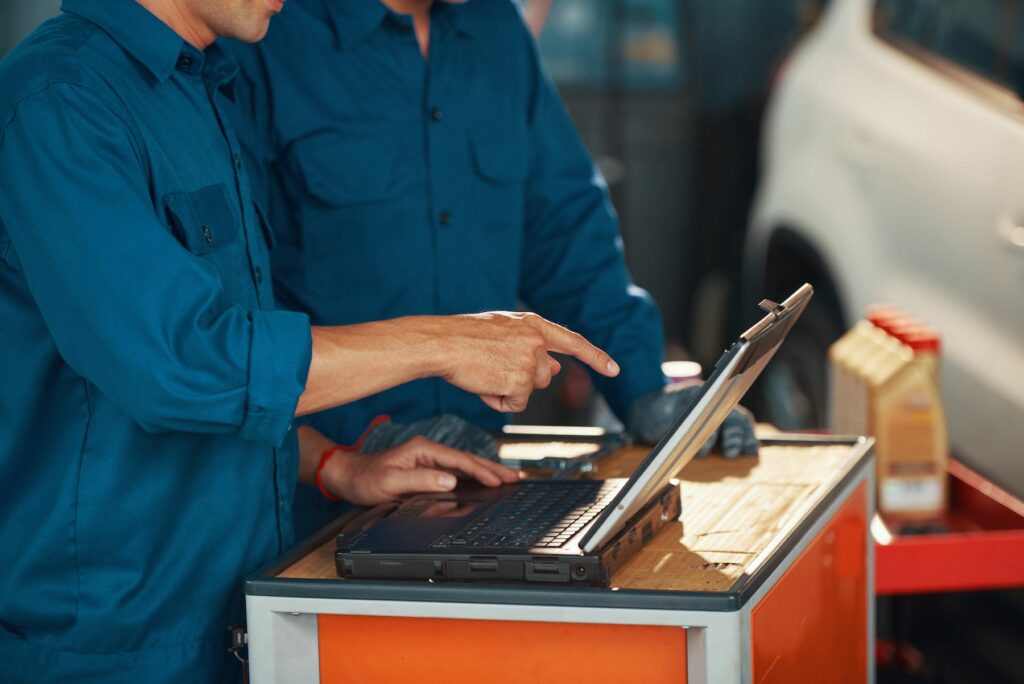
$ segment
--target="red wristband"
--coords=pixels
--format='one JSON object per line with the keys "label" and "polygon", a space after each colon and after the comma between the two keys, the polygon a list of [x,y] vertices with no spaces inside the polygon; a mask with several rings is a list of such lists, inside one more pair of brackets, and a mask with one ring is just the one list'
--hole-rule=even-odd
{"label": "red wristband", "polygon": [[390,422],[390,417],[386,415],[380,415],[375,418],[361,435],[353,447],[341,445],[337,445],[325,450],[322,454],[317,468],[315,472],[315,480],[317,487],[323,496],[331,501],[341,501],[342,499],[336,496],[326,489],[322,480],[322,472],[328,460],[338,451],[357,452],[373,429],[379,425],[386,422]]}
{"label": "red wristband", "polygon": [[322,495],[330,501],[341,501],[341,498],[336,496],[326,489],[323,483],[322,476],[323,469],[329,459],[336,453],[340,451],[354,451],[352,448],[338,445],[325,450],[321,456],[320,461],[315,473],[315,480],[317,487]]}

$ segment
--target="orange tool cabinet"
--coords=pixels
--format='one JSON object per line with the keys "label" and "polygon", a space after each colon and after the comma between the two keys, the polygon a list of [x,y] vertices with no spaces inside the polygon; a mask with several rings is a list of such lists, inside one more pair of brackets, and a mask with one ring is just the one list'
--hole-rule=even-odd
{"label": "orange tool cabinet", "polygon": [[[375,683],[427,681],[453,683],[487,681],[491,684],[558,681],[615,682],[864,682],[873,680],[873,548],[868,531],[873,509],[873,442],[867,439],[774,434],[764,439],[760,457],[729,460],[714,456],[692,461],[678,474],[683,497],[682,520],[665,528],[614,577],[610,588],[573,588],[566,585],[355,581],[337,579],[333,554],[335,533],[345,522],[339,521],[245,583],[251,682]],[[628,476],[645,452],[629,446],[601,461],[596,477]]]}

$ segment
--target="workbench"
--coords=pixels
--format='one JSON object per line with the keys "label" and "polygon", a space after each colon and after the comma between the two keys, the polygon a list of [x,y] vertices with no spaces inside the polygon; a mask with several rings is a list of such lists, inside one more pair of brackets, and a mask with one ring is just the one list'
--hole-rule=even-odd
{"label": "workbench", "polygon": [[[246,582],[250,668],[253,684],[276,682],[527,682],[568,681],[605,682],[865,682],[873,679],[873,553],[869,533],[874,497],[873,441],[866,439],[775,435],[763,440],[760,456],[729,460],[713,455],[690,462],[678,475],[683,500],[681,521],[669,525],[613,577],[611,588],[583,588],[560,585],[339,580],[334,562],[335,536],[347,520],[342,518]],[[627,477],[646,454],[646,449],[626,447],[600,461],[593,478]]]}

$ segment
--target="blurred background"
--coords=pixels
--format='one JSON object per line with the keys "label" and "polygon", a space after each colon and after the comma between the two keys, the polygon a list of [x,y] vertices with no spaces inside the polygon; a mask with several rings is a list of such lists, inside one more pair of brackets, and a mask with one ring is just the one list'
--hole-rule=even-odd
{"label": "blurred background", "polygon": [[[816,285],[815,301],[747,401],[760,419],[788,429],[828,426],[827,348],[874,302],[892,302],[922,317],[942,333],[945,398],[953,454],[1019,498],[1024,491],[1024,188],[1024,0],[521,0],[545,61],[586,143],[609,183],[635,280],[653,294],[663,311],[669,359],[695,359],[707,368],[739,331],[760,315],[755,305],[762,297],[782,298],[804,280]],[[878,632],[897,648],[880,654],[879,682],[1024,682],[1024,594],[1018,591],[987,591],[879,599]],[[611,422],[582,372],[566,372],[556,390],[534,400],[523,423]],[[0,56],[60,6],[58,0],[1,0]]]}

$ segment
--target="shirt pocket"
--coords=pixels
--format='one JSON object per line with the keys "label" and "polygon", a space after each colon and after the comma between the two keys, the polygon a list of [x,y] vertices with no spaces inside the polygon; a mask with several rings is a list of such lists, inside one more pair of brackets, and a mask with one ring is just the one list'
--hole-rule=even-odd
{"label": "shirt pocket", "polygon": [[240,227],[234,211],[232,211],[224,184],[216,184],[191,192],[175,192],[166,194],[164,201],[172,227],[178,237],[192,253],[200,256],[212,253],[231,245],[237,240]]}
{"label": "shirt pocket", "polygon": [[403,184],[399,168],[399,142],[395,136],[350,134],[339,130],[330,130],[311,135],[293,143],[290,152],[291,162],[306,193],[320,203],[332,207],[341,207],[385,201],[400,196]]}
{"label": "shirt pocket", "polygon": [[193,191],[168,193],[162,198],[171,229],[179,241],[193,254],[214,266],[220,278],[223,290],[222,304],[226,307],[238,303],[248,306],[255,304],[252,278],[239,218],[232,206],[229,192],[225,184],[216,184]]}
{"label": "shirt pocket", "polygon": [[474,247],[484,269],[506,270],[517,260],[524,226],[525,183],[528,175],[530,153],[525,122],[513,120],[499,120],[469,129],[468,142],[472,171],[468,185],[472,199],[472,219],[469,223],[472,229],[465,239],[477,242]]}
{"label": "shirt pocket", "polygon": [[503,185],[520,184],[525,180],[528,169],[528,150],[526,129],[524,123],[516,121],[502,125],[491,124],[475,128],[470,132],[469,141],[472,153],[474,169],[481,178],[493,185]]}

